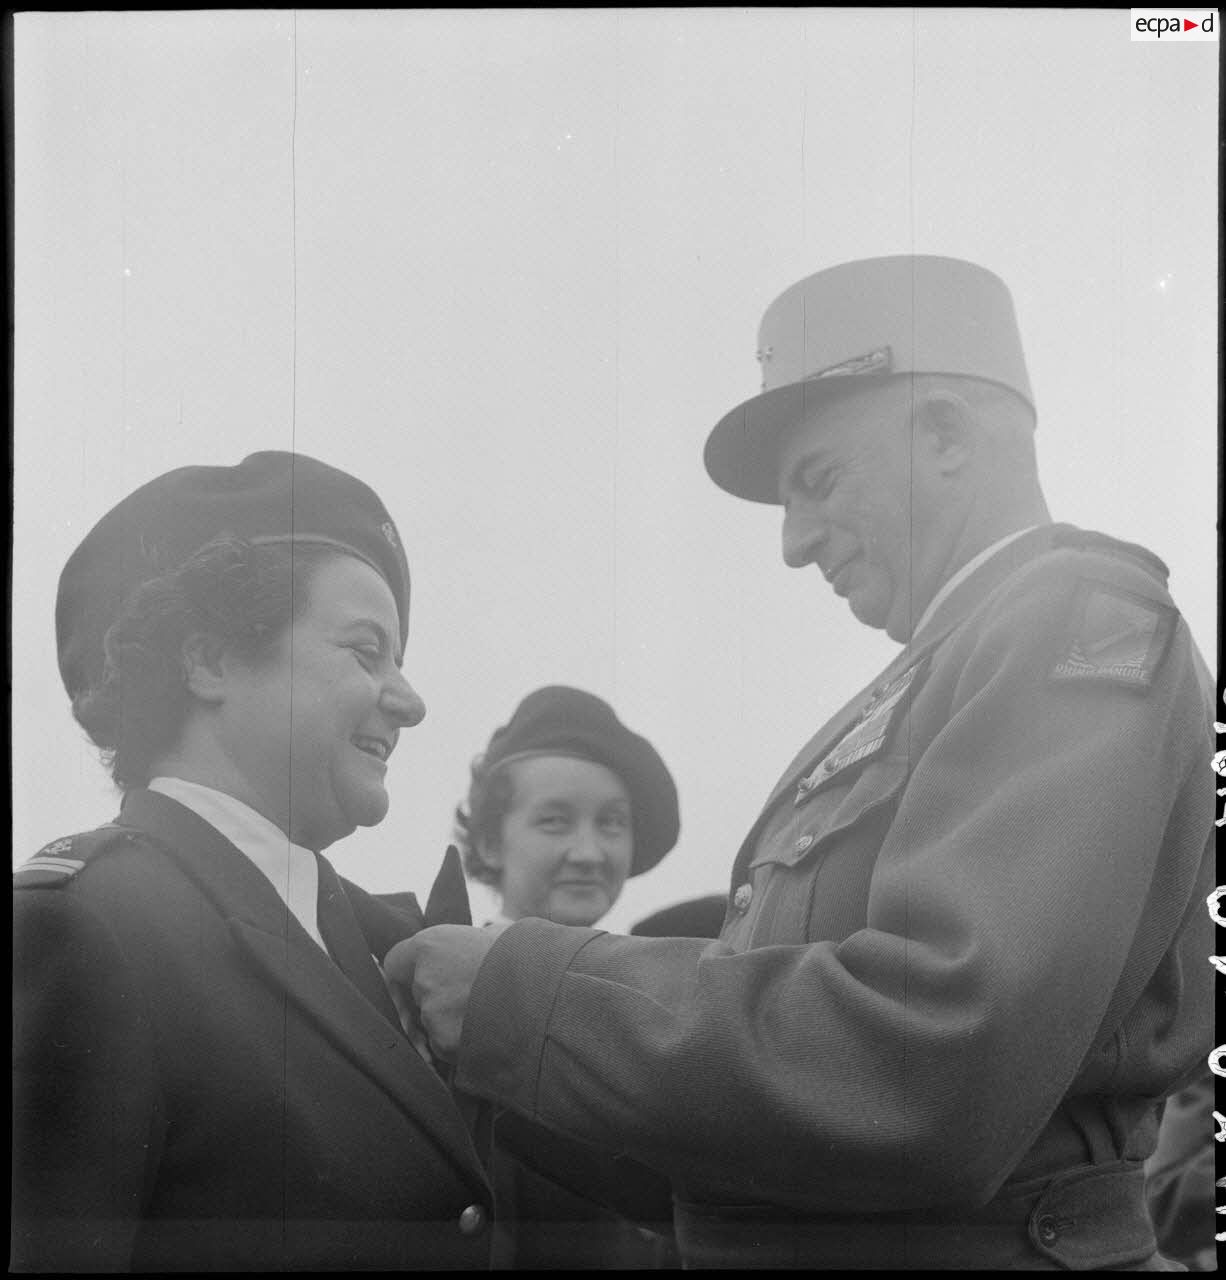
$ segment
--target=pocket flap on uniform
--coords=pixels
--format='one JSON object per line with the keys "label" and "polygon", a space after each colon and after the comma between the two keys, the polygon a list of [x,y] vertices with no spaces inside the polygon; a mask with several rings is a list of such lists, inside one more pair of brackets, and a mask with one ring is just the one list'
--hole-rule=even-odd
{"label": "pocket flap on uniform", "polygon": [[828,840],[850,828],[867,814],[897,797],[904,787],[910,772],[910,760],[900,757],[888,757],[870,761],[857,773],[851,785],[832,785],[816,793],[795,810],[793,819],[760,849],[749,864],[750,869],[766,864],[796,865],[819,852]]}

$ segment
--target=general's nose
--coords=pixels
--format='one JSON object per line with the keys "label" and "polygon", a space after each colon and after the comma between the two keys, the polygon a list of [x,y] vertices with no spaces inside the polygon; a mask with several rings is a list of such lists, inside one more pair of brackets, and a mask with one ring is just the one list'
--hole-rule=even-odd
{"label": "general's nose", "polygon": [[825,526],[811,510],[788,506],[784,512],[781,535],[783,561],[790,567],[800,568],[812,561],[818,548],[827,536]]}
{"label": "general's nose", "polygon": [[381,709],[400,726],[412,727],[420,723],[425,717],[426,707],[423,700],[400,672],[396,671],[385,684],[380,701]]}

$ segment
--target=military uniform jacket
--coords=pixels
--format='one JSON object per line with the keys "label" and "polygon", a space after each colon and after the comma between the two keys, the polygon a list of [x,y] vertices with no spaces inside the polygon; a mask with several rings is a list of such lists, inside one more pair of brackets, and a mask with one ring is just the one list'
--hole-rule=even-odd
{"label": "military uniform jacket", "polygon": [[489,1190],[468,1130],[445,1084],[405,1039],[358,921],[379,907],[320,860],[320,928],[334,959],[312,941],[256,866],[207,823],[166,796],[128,792],[117,825],[54,845],[17,875],[14,912],[14,1206],[12,1260],[15,1270],[349,1270],[487,1266]]}
{"label": "military uniform jacket", "polygon": [[[1166,590],[1164,566],[1145,551],[1060,525],[1024,534],[959,584],[886,671],[817,733],[787,769],[735,859],[724,930],[719,941],[627,938],[527,920],[503,932],[477,975],[467,1012],[455,1083],[566,1133],[635,1158],[672,1177],[681,1246],[691,1264],[1128,1265],[1154,1251],[1138,1182],[1161,1101],[1211,1048],[1211,929],[1204,903],[1212,883],[1212,695],[1204,665]],[[1070,1209],[1045,1212],[1043,1202],[1088,1171],[1105,1173]],[[1016,1232],[984,1254],[973,1243],[980,1226],[1016,1218]],[[813,1225],[868,1217],[842,1235]],[[889,1258],[873,1255],[876,1239],[893,1241]],[[791,1228],[767,1240],[764,1222]]]}

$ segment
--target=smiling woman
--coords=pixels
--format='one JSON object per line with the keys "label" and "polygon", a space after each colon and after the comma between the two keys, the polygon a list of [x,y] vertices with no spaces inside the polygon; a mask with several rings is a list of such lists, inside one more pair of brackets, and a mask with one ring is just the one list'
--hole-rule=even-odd
{"label": "smiling woman", "polygon": [[601,764],[571,757],[543,755],[508,763],[511,802],[502,821],[500,838],[481,853],[485,865],[499,876],[503,916],[512,920],[534,915],[566,924],[591,925],[601,918],[617,899],[630,869],[634,846],[631,800],[617,775]]}
{"label": "smiling woman", "polygon": [[299,454],[257,453],[235,467],[186,467],[159,477],[127,497],[88,533],[61,575],[57,620],[61,672],[75,711],[125,793],[119,818],[98,830],[57,840],[15,873],[13,1261],[17,1270],[397,1270],[488,1265],[490,1189],[463,1119],[443,1084],[405,1036],[374,959],[423,923],[415,902],[395,909],[341,880],[319,851],[387,814],[386,763],[401,729],[420,722],[425,707],[399,670],[408,625],[409,570],[395,527],[375,492],[353,477]]}
{"label": "smiling woman", "polygon": [[651,743],[623,726],[607,703],[585,691],[551,685],[526,696],[507,724],[495,732],[486,750],[474,763],[467,802],[456,810],[456,836],[469,876],[499,889],[504,921],[533,916],[573,925],[593,925],[614,905],[627,878],[652,869],[675,844],[679,829],[677,793],[670,773]]}
{"label": "smiling woman", "polygon": [[[533,916],[575,926],[594,926],[615,904],[627,878],[650,870],[674,847],[679,833],[678,799],[671,773],[649,741],[625,728],[607,703],[583,690],[551,685],[527,695],[474,763],[467,801],[457,808],[455,834],[469,876],[496,888],[501,898],[501,924]],[[491,1170],[496,1196],[510,1219],[511,1259],[515,1269],[638,1269],[677,1265],[665,1195],[650,1202],[642,1228],[538,1175],[532,1166],[541,1158],[541,1133],[517,1130],[514,1115],[497,1120]],[[638,1167],[625,1177],[653,1187],[655,1176]],[[583,1152],[565,1150],[559,1163],[570,1167],[585,1158]],[[542,1161],[548,1168],[559,1162],[557,1154]]]}
{"label": "smiling woman", "polygon": [[370,565],[354,557],[324,549],[317,553],[291,626],[281,628],[272,645],[253,655],[223,650],[211,660],[202,651],[189,659],[187,682],[200,706],[188,721],[173,759],[179,777],[189,768],[269,818],[296,843],[317,851],[350,834],[356,826],[376,825],[387,814],[386,765],[401,729],[421,722],[425,705],[405,680],[393,658],[389,638],[397,633],[396,604],[387,583]]}

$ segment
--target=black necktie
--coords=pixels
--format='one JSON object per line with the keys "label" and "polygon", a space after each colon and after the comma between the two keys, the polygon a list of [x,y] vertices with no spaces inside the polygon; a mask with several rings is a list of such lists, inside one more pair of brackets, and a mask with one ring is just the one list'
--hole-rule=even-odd
{"label": "black necktie", "polygon": [[[372,949],[360,926],[353,907],[335,871],[323,856],[318,856],[319,878],[318,920],[321,934],[332,958],[350,981],[393,1026],[400,1030],[400,1020],[372,954]],[[410,927],[402,936],[408,936],[415,930]]]}

